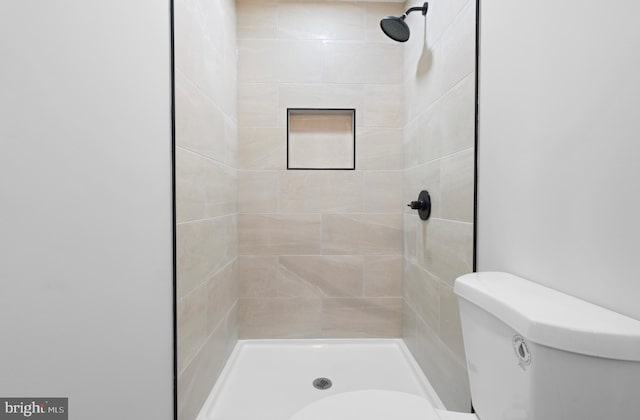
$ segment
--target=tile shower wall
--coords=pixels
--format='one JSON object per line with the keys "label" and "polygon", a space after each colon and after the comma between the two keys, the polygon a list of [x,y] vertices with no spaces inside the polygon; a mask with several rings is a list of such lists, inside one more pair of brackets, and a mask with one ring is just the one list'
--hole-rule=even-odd
{"label": "tile shower wall", "polygon": [[[380,16],[402,14],[402,4],[350,2],[260,1],[239,0],[238,5],[238,105],[239,177],[238,220],[239,242],[238,274],[240,282],[238,314],[240,338],[339,337],[401,337],[402,301],[401,295],[403,202],[402,191],[403,161],[403,47],[383,36],[379,28]],[[356,108],[356,171],[286,170],[286,112],[286,108]]]}
{"label": "tile shower wall", "polygon": [[235,5],[233,0],[177,0],[175,4],[176,161],[177,248],[178,394],[178,419],[183,420],[194,419],[216,380],[237,338],[236,313],[238,288],[237,275],[237,159],[236,50]]}
{"label": "tile shower wall", "polygon": [[[406,209],[404,215],[404,241],[403,334],[405,341],[448,409],[460,411],[470,411],[470,399],[457,303],[452,287],[457,276],[472,271],[473,231],[475,61],[475,0],[432,0],[426,22],[413,14],[406,19],[411,28],[411,38],[405,45],[404,68],[406,123],[404,135],[404,202],[415,200],[420,190],[429,189],[433,203],[431,219],[426,222],[420,220],[414,211]],[[406,8],[422,4],[418,2],[406,2]]]}

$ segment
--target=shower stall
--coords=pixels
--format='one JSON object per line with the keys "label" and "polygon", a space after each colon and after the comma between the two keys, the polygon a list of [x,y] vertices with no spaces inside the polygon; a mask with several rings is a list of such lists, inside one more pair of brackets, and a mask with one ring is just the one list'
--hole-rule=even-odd
{"label": "shower stall", "polygon": [[[640,319],[636,262],[640,237],[637,127],[640,92],[639,2],[622,2],[604,8],[595,3],[494,1],[475,4],[466,0],[430,0],[423,16],[424,2],[268,0],[126,0],[67,2],[0,2],[0,85],[0,188],[2,204],[0,223],[0,407],[32,407],[50,398],[67,402],[71,419],[195,419],[208,400],[232,403],[238,383],[249,381],[254,394],[237,394],[246,406],[289,397],[307,413],[332,394],[340,402],[349,390],[376,400],[383,388],[407,395],[433,392],[449,410],[470,411],[458,310],[450,287],[456,276],[474,269],[476,241],[478,271],[508,271],[635,319]],[[421,208],[425,200],[427,190],[433,206],[426,221],[406,204]],[[477,219],[474,215],[474,153],[477,157]],[[480,77],[476,78],[476,39],[481,50]],[[279,405],[283,418],[297,408]],[[473,147],[476,130],[482,147]],[[384,34],[380,22],[399,42]]]}
{"label": "shower stall", "polygon": [[[333,350],[336,338],[346,340],[366,354],[360,340],[371,340],[371,352],[376,354],[374,340],[391,339],[400,364],[407,354],[427,382],[418,382],[451,410],[470,411],[470,404],[458,311],[452,288],[455,277],[473,270],[476,1],[433,1],[426,3],[218,0],[176,0],[174,7],[176,110],[177,310],[178,419],[194,420],[239,341],[292,339]],[[408,205],[427,189],[433,202],[430,219],[424,221]],[[253,369],[255,375],[269,375],[270,356],[264,356],[264,367]],[[316,371],[303,385],[312,389],[313,379],[330,376]],[[339,381],[328,393],[345,385]]]}

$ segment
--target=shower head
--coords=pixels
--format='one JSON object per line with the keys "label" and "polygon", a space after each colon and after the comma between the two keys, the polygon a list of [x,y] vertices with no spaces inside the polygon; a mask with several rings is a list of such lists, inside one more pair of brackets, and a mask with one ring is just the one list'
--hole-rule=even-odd
{"label": "shower head", "polygon": [[428,4],[426,1],[422,7],[413,7],[409,9],[400,17],[392,16],[385,16],[380,22],[380,27],[385,34],[392,39],[399,42],[406,42],[410,36],[410,30],[408,25],[406,24],[405,19],[410,12],[417,11],[421,11],[422,15],[426,16],[428,8]]}
{"label": "shower head", "polygon": [[380,26],[382,30],[387,36],[396,41],[401,42],[406,42],[409,38],[410,34],[410,30],[408,26],[404,20],[405,20],[406,15],[400,17],[392,16],[388,16],[384,18],[380,21]]}

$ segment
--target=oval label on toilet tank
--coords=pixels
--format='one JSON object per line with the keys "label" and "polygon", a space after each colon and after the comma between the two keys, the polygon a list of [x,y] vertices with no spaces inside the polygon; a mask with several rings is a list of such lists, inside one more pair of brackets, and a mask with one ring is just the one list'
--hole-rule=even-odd
{"label": "oval label on toilet tank", "polygon": [[517,357],[519,366],[524,370],[531,364],[531,355],[528,348],[526,341],[523,337],[519,335],[515,335],[512,341],[514,350]]}

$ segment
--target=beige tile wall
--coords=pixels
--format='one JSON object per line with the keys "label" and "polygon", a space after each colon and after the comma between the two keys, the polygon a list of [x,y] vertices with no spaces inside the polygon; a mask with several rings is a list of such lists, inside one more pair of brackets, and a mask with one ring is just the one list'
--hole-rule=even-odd
{"label": "beige tile wall", "polygon": [[[238,319],[240,336],[245,338],[320,337],[400,337],[402,320],[403,174],[403,47],[380,34],[379,21],[382,16],[402,14],[402,4],[354,2],[317,2],[282,0],[241,0],[237,3],[238,23],[238,180],[239,294]],[[286,171],[286,112],[286,108],[356,108],[356,171]]]}
{"label": "beige tile wall", "polygon": [[[425,223],[413,212],[406,208],[403,222],[404,232],[403,338],[448,409],[459,411],[470,411],[470,397],[457,301],[452,289],[456,276],[472,271],[473,247],[473,231],[475,58],[475,0],[431,0],[426,23],[417,16],[411,15],[406,19],[412,31],[410,40],[406,44],[404,59],[404,77],[406,120],[404,135],[404,201],[415,200],[421,189],[429,189],[433,202],[432,218]],[[406,2],[405,7],[417,6],[422,2]]]}
{"label": "beige tile wall", "polygon": [[238,290],[237,235],[237,193],[238,185],[237,164],[238,144],[237,140],[236,49],[235,4],[233,0],[177,0],[175,4],[176,128],[177,281],[178,415],[179,420],[194,420],[217,378],[238,337],[236,318]]}

